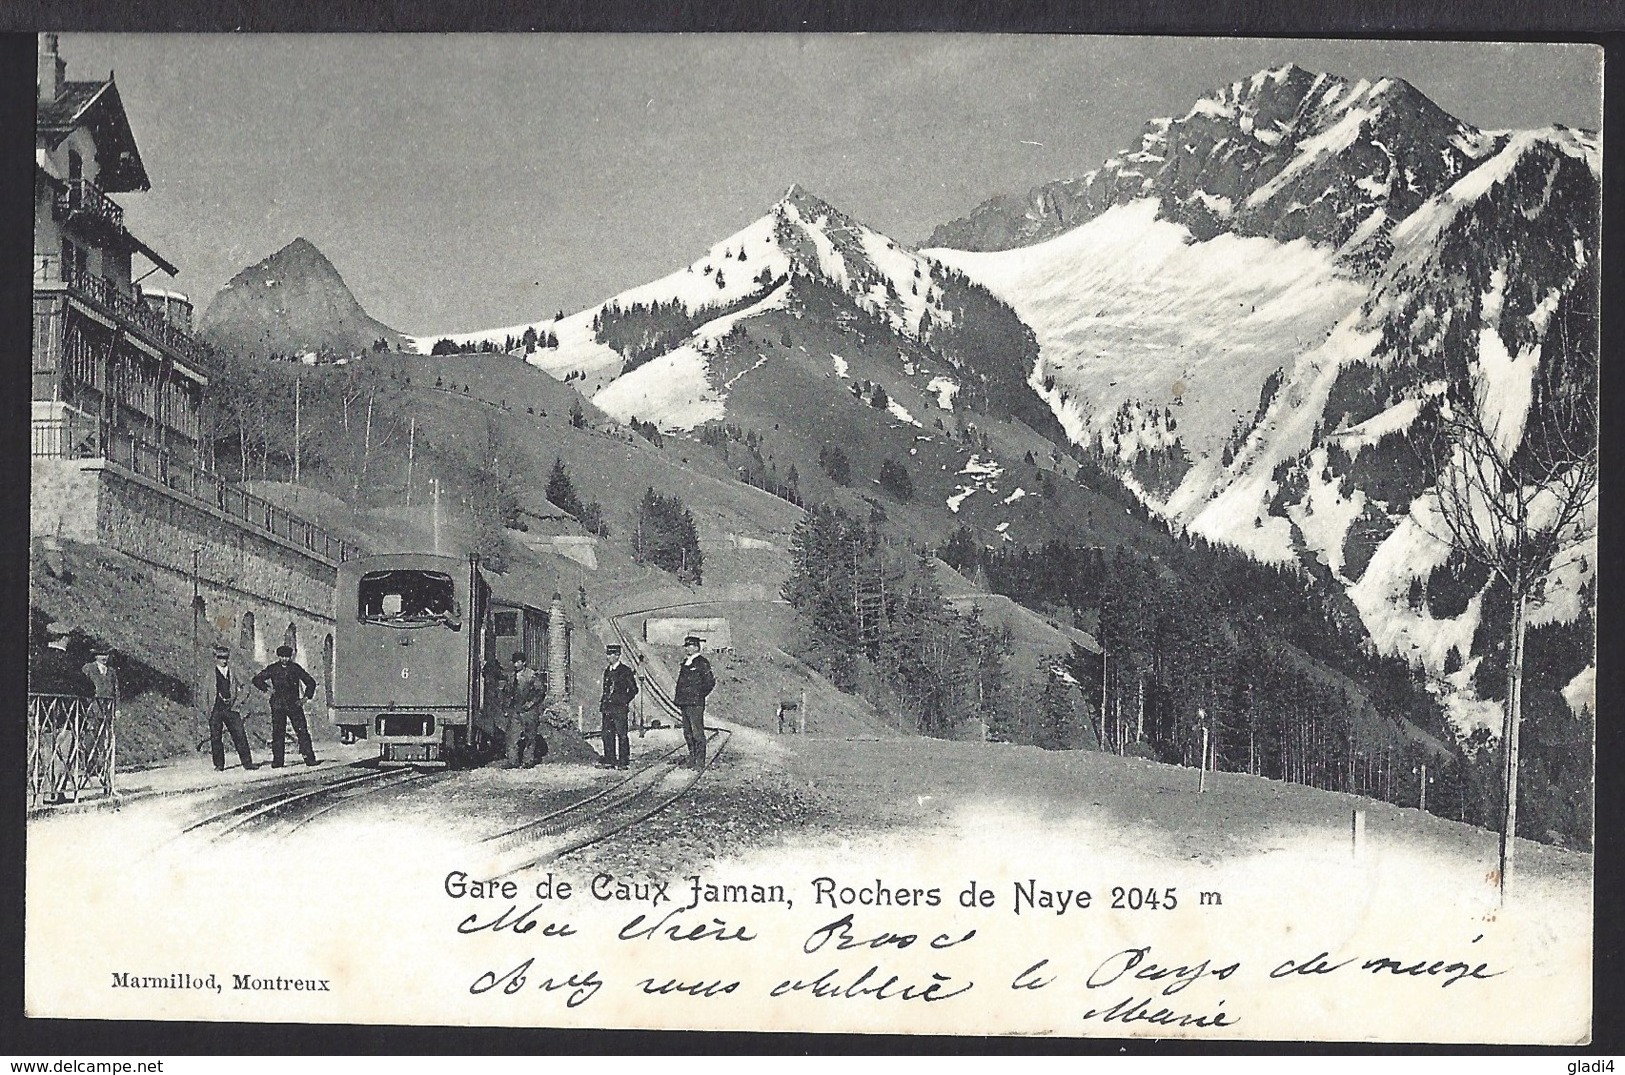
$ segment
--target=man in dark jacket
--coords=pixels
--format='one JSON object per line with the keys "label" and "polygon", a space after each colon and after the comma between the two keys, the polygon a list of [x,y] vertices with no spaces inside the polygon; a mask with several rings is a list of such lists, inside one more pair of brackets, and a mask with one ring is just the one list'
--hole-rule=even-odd
{"label": "man in dark jacket", "polygon": [[110,702],[116,702],[119,696],[119,680],[118,673],[112,662],[113,653],[109,647],[102,647],[93,656],[93,660],[82,667],[81,671],[91,686],[94,697]]}
{"label": "man in dark jacket", "polygon": [[703,768],[706,758],[706,732],[704,722],[705,700],[715,686],[715,679],[708,661],[701,654],[702,639],[690,634],[683,643],[684,657],[678,675],[674,700],[682,713],[685,737],[689,751],[686,767],[697,769]]}
{"label": "man in dark jacket", "polygon": [[293,661],[293,649],[285,644],[276,650],[278,660],[261,671],[253,678],[252,684],[262,692],[269,691],[272,720],[272,768],[283,768],[285,751],[284,742],[287,727],[291,723],[303,758],[307,767],[317,764],[303,708],[304,703],[313,697],[317,686],[312,676],[300,665]]}
{"label": "man in dark jacket", "polygon": [[600,767],[629,769],[629,705],[639,692],[634,671],[623,661],[621,645],[611,644],[606,647],[607,666],[604,673],[600,706],[603,728],[603,760]]}
{"label": "man in dark jacket", "polygon": [[488,656],[481,670],[482,686],[481,708],[474,723],[474,751],[484,759],[499,753],[505,719],[504,713],[506,686],[506,672],[495,656]]}
{"label": "man in dark jacket", "polygon": [[218,644],[213,647],[213,664],[202,671],[195,698],[208,714],[212,757],[215,769],[222,772],[225,768],[223,732],[229,732],[243,768],[248,771],[257,768],[252,758],[239,707],[244,686],[231,665],[231,650],[225,645]]}
{"label": "man in dark jacket", "polygon": [[[94,695],[92,684],[68,653],[71,626],[56,621],[44,629],[48,642],[31,656],[28,688],[30,693],[61,696],[86,697]],[[31,752],[37,750],[42,757],[43,796],[47,803],[64,802],[70,781],[76,736],[76,730],[66,711],[58,706],[53,710],[55,718],[36,733],[31,725],[30,733],[39,735],[39,741],[31,745]]]}
{"label": "man in dark jacket", "polygon": [[[114,654],[110,646],[100,645],[94,653],[92,661],[84,665],[81,670],[98,703],[95,712],[87,715],[87,721],[98,722],[86,735],[90,742],[99,743],[112,741],[103,733],[109,731],[105,723],[117,719],[117,707],[120,695],[119,673],[113,663]],[[84,773],[87,781],[105,777],[105,768],[110,759],[110,751],[92,750],[86,752]]]}
{"label": "man in dark jacket", "polygon": [[[548,684],[546,673],[530,668],[525,652],[515,652],[512,659],[513,671],[508,685],[507,703],[509,715],[505,735],[508,768],[533,767],[546,752],[547,746],[540,729],[541,715],[546,699]],[[526,764],[525,756],[527,744],[530,761]]]}
{"label": "man in dark jacket", "polygon": [[72,630],[66,623],[51,623],[45,630],[48,643],[34,653],[30,662],[29,693],[85,697],[94,695],[91,683],[83,674],[80,664],[72,659],[68,653],[69,635]]}

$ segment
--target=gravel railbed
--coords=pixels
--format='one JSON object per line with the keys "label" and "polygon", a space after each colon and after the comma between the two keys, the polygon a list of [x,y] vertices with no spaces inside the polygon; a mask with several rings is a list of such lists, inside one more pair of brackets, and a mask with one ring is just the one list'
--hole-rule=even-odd
{"label": "gravel railbed", "polygon": [[782,759],[737,732],[725,752],[712,760],[701,780],[682,799],[625,833],[567,856],[562,863],[576,872],[612,872],[618,875],[690,873],[717,859],[790,843],[814,842],[850,835],[854,820],[838,801],[810,787],[787,771]]}

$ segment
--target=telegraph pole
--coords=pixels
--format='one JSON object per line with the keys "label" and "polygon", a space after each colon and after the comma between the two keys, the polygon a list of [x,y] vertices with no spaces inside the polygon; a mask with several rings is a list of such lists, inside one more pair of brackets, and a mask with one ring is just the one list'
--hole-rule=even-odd
{"label": "telegraph pole", "polygon": [[[192,553],[192,642],[191,651],[193,672],[199,667],[199,640],[200,620],[203,609],[203,600],[200,592],[199,579],[199,562],[202,546],[195,546]],[[200,712],[199,705],[194,703],[193,710]],[[205,727],[202,734],[208,734]]]}
{"label": "telegraph pole", "polygon": [[[300,481],[301,467],[301,398],[302,374],[296,370],[295,415],[294,472],[294,482],[296,487]],[[297,498],[297,489],[294,494]]]}
{"label": "telegraph pole", "polygon": [[1205,784],[1208,761],[1209,743],[1209,730],[1204,709],[1199,708],[1197,712],[1198,718],[1201,725],[1202,742],[1199,769],[1199,792],[1205,792]]}
{"label": "telegraph pole", "polygon": [[409,436],[408,467],[406,493],[406,507],[410,507],[412,503],[412,494],[413,472],[415,453],[415,414],[409,420]]}

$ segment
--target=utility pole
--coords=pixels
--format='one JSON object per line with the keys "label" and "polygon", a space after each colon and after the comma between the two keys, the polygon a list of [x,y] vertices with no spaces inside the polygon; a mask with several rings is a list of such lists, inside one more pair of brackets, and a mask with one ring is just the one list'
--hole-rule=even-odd
{"label": "utility pole", "polygon": [[1199,707],[1197,713],[1201,728],[1202,737],[1201,756],[1199,762],[1199,793],[1205,792],[1205,783],[1208,761],[1209,733],[1205,711]]}
{"label": "utility pole", "polygon": [[406,507],[410,507],[412,503],[412,494],[413,472],[415,456],[415,415],[410,418],[409,425],[409,435],[408,468],[406,490]]}
{"label": "utility pole", "polygon": [[[203,610],[203,600],[200,592],[199,579],[199,562],[202,546],[195,546],[192,553],[192,642],[191,651],[192,663],[191,667],[195,670],[199,665],[199,637],[200,621]],[[201,712],[199,705],[194,704],[193,711]],[[206,729],[199,729],[206,735]]]}
{"label": "utility pole", "polygon": [[[301,394],[302,377],[301,373],[296,371],[295,416],[294,467],[294,484],[299,485],[301,474],[301,435],[302,431],[301,414]],[[294,497],[298,498],[296,489]]]}
{"label": "utility pole", "polygon": [[433,501],[433,519],[434,553],[439,554],[441,550],[440,533],[440,487],[438,478],[432,478],[431,482]]}
{"label": "utility pole", "polygon": [[[1110,738],[1107,719],[1107,652],[1103,642],[1101,642],[1102,676],[1100,715],[1101,730],[1104,737]],[[1103,750],[1111,749],[1104,741],[1101,745]],[[1101,631],[1102,639],[1105,631]]]}

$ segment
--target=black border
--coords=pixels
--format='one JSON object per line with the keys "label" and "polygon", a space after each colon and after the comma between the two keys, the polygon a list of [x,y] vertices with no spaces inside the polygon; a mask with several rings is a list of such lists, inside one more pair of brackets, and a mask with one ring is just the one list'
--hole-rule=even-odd
{"label": "black border", "polygon": [[[1305,6],[1286,0],[1219,0],[1189,7],[1174,0],[1108,5],[983,0],[874,6],[861,3],[682,3],[678,0],[582,0],[527,9],[493,2],[406,0],[392,4],[178,0],[143,9],[107,0],[32,0],[0,11],[0,144],[11,150],[0,157],[0,251],[31,248],[33,31],[450,31],[739,32],[946,31],[1587,42],[1605,47],[1604,175],[1622,175],[1618,146],[1625,144],[1625,15],[1609,0],[1459,4],[1444,0],[1390,0]],[[1605,838],[1625,827],[1625,797],[1607,773],[1625,754],[1618,700],[1625,689],[1615,629],[1621,598],[1617,485],[1609,463],[1620,456],[1620,430],[1605,423],[1602,433],[1598,677],[1593,1044],[1583,1048],[1448,1046],[1390,1044],[788,1034],[22,1019],[23,803],[21,766],[0,761],[0,968],[0,1042],[17,1057],[81,1056],[612,1054],[1104,1054],[1165,1057],[1209,1055],[1528,1055],[1564,1058],[1625,1052],[1625,1007],[1618,984],[1625,959],[1625,928],[1616,909],[1621,891],[1619,840]],[[10,255],[0,259],[0,335],[12,360],[0,364],[0,459],[26,459],[27,353],[31,325],[27,261]],[[1602,393],[1606,408],[1616,381],[1625,272],[1625,183],[1604,184]],[[13,569],[0,574],[0,623],[27,623],[27,494],[24,467],[0,468],[0,543]],[[1,633],[0,683],[19,704],[25,689],[26,639],[16,628]],[[0,758],[21,758],[24,737],[21,719],[5,719]],[[208,908],[198,908],[199,929],[208,929]]]}

